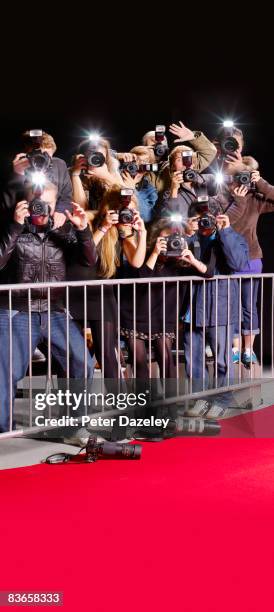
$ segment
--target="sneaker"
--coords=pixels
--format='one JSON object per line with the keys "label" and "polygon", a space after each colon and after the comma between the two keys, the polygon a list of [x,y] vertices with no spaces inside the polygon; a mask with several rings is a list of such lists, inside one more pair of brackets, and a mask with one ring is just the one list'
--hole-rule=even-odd
{"label": "sneaker", "polygon": [[210,403],[208,401],[204,400],[197,400],[194,405],[194,406],[189,409],[185,412],[185,416],[202,416],[206,414],[210,407]]}
{"label": "sneaker", "polygon": [[222,417],[225,414],[227,407],[221,405],[217,403],[213,402],[213,403],[210,408],[206,415],[206,418],[214,419]]}
{"label": "sneaker", "polygon": [[32,356],[32,362],[35,363],[46,362],[46,356],[37,348],[36,348]]}
{"label": "sneaker", "polygon": [[256,355],[253,350],[252,355],[250,351],[244,351],[242,354],[242,363],[246,366],[250,366],[251,364],[255,364],[257,363],[257,359]]}
{"label": "sneaker", "polygon": [[211,349],[210,345],[206,344],[205,350],[205,354],[208,359],[212,359],[213,357],[213,353]]}
{"label": "sneaker", "polygon": [[240,354],[239,350],[235,350],[235,352],[233,349],[232,358],[233,364],[239,364],[240,358]]}

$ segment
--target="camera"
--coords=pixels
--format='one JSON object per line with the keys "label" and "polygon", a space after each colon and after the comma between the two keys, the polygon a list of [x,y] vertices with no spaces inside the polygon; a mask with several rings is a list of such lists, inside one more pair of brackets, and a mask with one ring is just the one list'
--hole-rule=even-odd
{"label": "camera", "polygon": [[90,436],[86,448],[87,462],[92,462],[96,460],[101,457],[110,457],[122,459],[140,459],[142,451],[142,446],[137,444],[130,444],[115,442],[97,442],[96,437]]}
{"label": "camera", "polygon": [[96,168],[100,167],[104,165],[106,160],[104,155],[100,152],[95,150],[95,147],[89,147],[89,148],[85,155],[88,165]]}
{"label": "camera", "polygon": [[132,161],[133,162],[122,162],[120,165],[120,171],[125,172],[125,171],[129,173],[133,178],[138,174],[139,168],[138,164],[136,162]]}
{"label": "camera", "polygon": [[50,215],[50,207],[48,203],[38,198],[34,198],[29,204],[29,209],[30,217],[39,216],[46,216]]}
{"label": "camera", "polygon": [[210,214],[206,212],[201,215],[203,216],[199,218],[198,222],[198,226],[199,230],[211,230],[212,232],[216,230],[217,226],[215,217]]}
{"label": "camera", "polygon": [[130,205],[131,198],[134,192],[134,189],[126,188],[125,189],[121,189],[120,195],[122,206],[122,207],[119,211],[119,217],[118,222],[122,224],[132,224],[134,220],[134,211],[128,208],[129,203]]}
{"label": "camera", "polygon": [[186,182],[196,182],[198,177],[198,175],[192,168],[184,170],[183,175],[183,181]]}
{"label": "camera", "polygon": [[239,144],[237,140],[233,135],[233,126],[231,127],[224,127],[221,132],[220,139],[220,144],[221,152],[224,157],[229,154],[229,155],[233,154],[238,150],[239,146]]}
{"label": "camera", "polygon": [[168,258],[173,257],[179,257],[181,256],[184,249],[187,248],[187,244],[185,240],[180,233],[176,232],[164,238],[166,242],[167,249],[166,252],[162,251],[161,254]]}
{"label": "camera", "polygon": [[166,127],[163,125],[156,125],[155,132],[155,143],[154,150],[155,156],[160,158],[165,156],[168,151],[168,148],[165,142],[165,137]]}
{"label": "camera", "polygon": [[251,177],[252,173],[248,171],[243,171],[241,172],[240,172],[234,176],[234,181],[237,182],[238,186],[244,185],[245,186],[249,188],[251,188],[252,184],[252,179]]}

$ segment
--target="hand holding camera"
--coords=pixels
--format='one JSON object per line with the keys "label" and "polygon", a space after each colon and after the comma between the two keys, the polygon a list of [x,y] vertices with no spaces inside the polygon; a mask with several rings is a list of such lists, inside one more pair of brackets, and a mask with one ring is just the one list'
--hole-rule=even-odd
{"label": "hand holding camera", "polygon": [[13,161],[13,169],[14,173],[24,176],[25,172],[26,169],[29,168],[30,164],[28,159],[24,153],[18,153]]}
{"label": "hand holding camera", "polygon": [[162,255],[166,255],[167,249],[167,241],[165,237],[159,236],[156,241],[155,246],[153,252],[157,257],[161,254]]}
{"label": "hand holding camera", "polygon": [[15,208],[14,215],[14,221],[22,225],[24,225],[25,221],[25,218],[30,216],[28,203],[25,199],[24,201],[18,202]]}
{"label": "hand holding camera", "polygon": [[85,156],[81,154],[75,155],[75,156],[73,160],[72,173],[71,171],[72,176],[80,176],[81,172],[86,172],[87,168],[87,161]]}
{"label": "hand holding camera", "polygon": [[183,171],[181,170],[174,172],[171,179],[171,183],[170,194],[172,198],[176,198],[181,185],[183,182]]}
{"label": "hand holding camera", "polygon": [[146,231],[144,220],[141,217],[139,211],[134,211],[134,221],[132,225],[132,228],[140,233]]}
{"label": "hand holding camera", "polygon": [[108,210],[106,213],[103,223],[102,222],[101,227],[107,231],[114,225],[117,225],[119,221],[119,215],[117,211],[113,210]]}
{"label": "hand holding camera", "polygon": [[241,185],[240,187],[236,187],[234,190],[234,194],[237,196],[241,197],[245,197],[248,194],[249,190],[247,186]]}
{"label": "hand holding camera", "polygon": [[131,175],[128,171],[124,171],[121,175],[123,180],[123,182],[126,188],[135,189],[136,185],[140,182],[142,178],[142,174],[140,173],[138,173],[134,176]]}
{"label": "hand holding camera", "polygon": [[230,221],[228,215],[224,214],[218,214],[216,217],[216,221],[217,229],[220,231],[230,227]]}

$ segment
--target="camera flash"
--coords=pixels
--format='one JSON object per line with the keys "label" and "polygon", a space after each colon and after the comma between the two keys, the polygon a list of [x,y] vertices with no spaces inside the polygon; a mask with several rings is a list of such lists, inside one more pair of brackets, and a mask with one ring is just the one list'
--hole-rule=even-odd
{"label": "camera flash", "polygon": [[224,180],[223,174],[221,172],[217,172],[215,175],[215,180],[218,185],[219,185],[223,184]]}
{"label": "camera flash", "polygon": [[233,120],[232,120],[226,119],[228,120],[224,120],[223,123],[223,127],[226,128],[230,128],[234,127],[234,123]]}
{"label": "camera flash", "polygon": [[40,172],[38,171],[31,174],[31,180],[34,185],[42,186],[45,185],[46,181],[46,178],[43,172]]}
{"label": "camera flash", "polygon": [[183,217],[181,216],[183,215],[178,214],[174,214],[172,215],[171,216],[171,221],[174,222],[182,222]]}
{"label": "camera flash", "polygon": [[97,132],[93,132],[89,134],[89,140],[96,143],[99,141],[100,137],[99,133]]}

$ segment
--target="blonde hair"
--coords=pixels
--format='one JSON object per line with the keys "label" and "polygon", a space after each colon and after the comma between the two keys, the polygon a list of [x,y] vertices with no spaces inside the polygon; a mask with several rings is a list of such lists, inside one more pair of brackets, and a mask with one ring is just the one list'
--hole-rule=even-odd
{"label": "blonde hair", "polygon": [[130,151],[130,153],[134,154],[138,157],[137,158],[142,156],[142,157],[146,156],[147,160],[145,163],[154,163],[155,155],[154,157],[154,152],[149,147],[140,145],[133,147]]}
{"label": "blonde hair", "polygon": [[197,167],[197,154],[192,148],[185,145],[179,145],[174,148],[171,152],[169,156],[169,164],[170,170],[172,173],[174,164],[175,158],[178,154],[184,151],[192,151],[193,167],[195,170]]}
{"label": "blonde hair", "polygon": [[[100,257],[100,273],[103,278],[112,278],[116,273],[117,268],[120,264],[118,244],[118,231],[116,226],[112,226],[103,237],[99,244],[98,249]],[[92,229],[94,232],[100,226],[108,210],[118,210],[121,206],[121,185],[115,185],[104,194],[98,211],[87,211],[87,216]],[[138,202],[137,198],[134,194],[132,197],[132,202],[138,210]]]}

